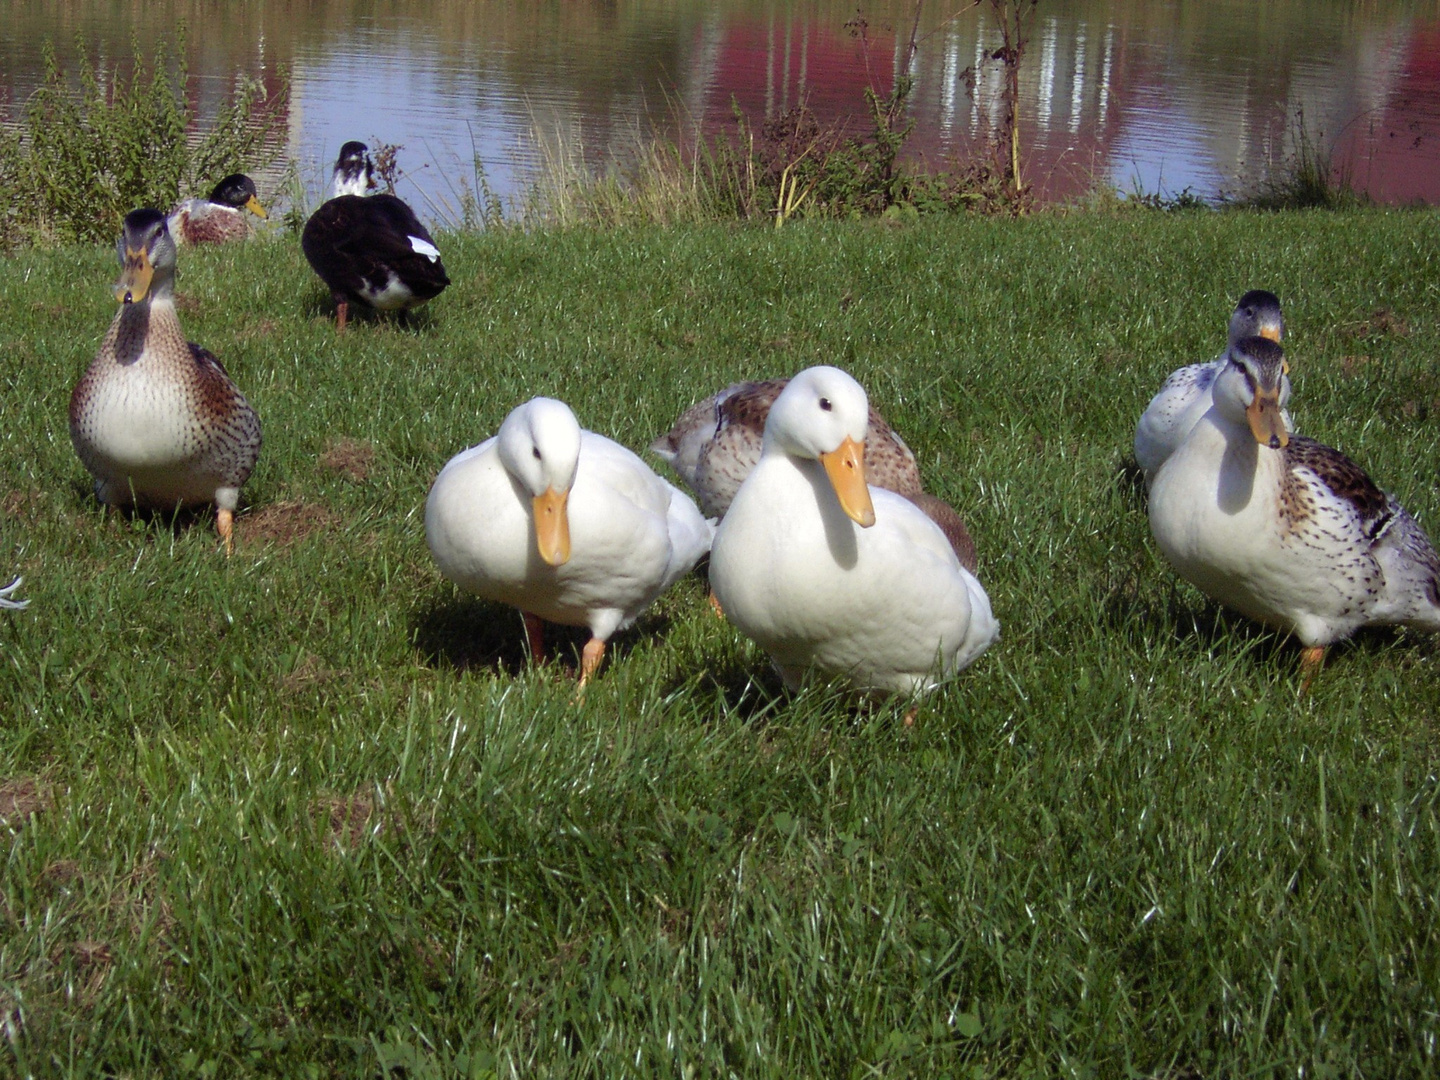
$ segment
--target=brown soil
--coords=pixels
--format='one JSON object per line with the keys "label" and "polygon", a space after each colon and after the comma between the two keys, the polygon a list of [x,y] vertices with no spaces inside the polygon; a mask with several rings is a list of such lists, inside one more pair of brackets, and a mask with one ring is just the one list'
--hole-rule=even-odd
{"label": "brown soil", "polygon": [[51,800],[49,788],[35,777],[19,777],[0,781],[0,823],[14,829],[25,825],[31,816],[41,814],[50,808]]}
{"label": "brown soil", "polygon": [[375,449],[368,443],[347,437],[343,437],[331,442],[319,458],[319,464],[324,468],[337,473],[355,482],[362,482],[367,479],[375,457]]}
{"label": "brown soil", "polygon": [[237,520],[235,532],[238,541],[243,547],[264,541],[283,547],[302,541],[317,533],[333,529],[340,520],[339,514],[322,505],[295,501],[283,501],[264,506]]}

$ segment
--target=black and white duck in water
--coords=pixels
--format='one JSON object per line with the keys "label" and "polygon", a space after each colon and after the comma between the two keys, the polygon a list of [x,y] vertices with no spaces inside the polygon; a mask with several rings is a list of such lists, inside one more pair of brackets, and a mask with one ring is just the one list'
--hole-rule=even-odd
{"label": "black and white duck in water", "polygon": [[392,194],[367,194],[374,187],[373,168],[365,143],[350,141],[343,145],[333,173],[332,195],[307,221],[300,241],[307,261],[330,289],[336,306],[337,331],[344,331],[352,301],[382,311],[406,311],[436,297],[450,282],[433,239],[407,204]]}
{"label": "black and white duck in water", "polygon": [[213,502],[217,510],[217,530],[228,555],[233,549],[233,517],[240,491],[256,465],[261,445],[259,418],[219,361],[207,350],[186,340],[174,304],[175,245],[160,211],[140,208],[127,215],[117,247],[123,274],[114,291],[121,306],[96,356],[72,393],[69,408],[70,434],[79,458],[94,478],[97,498],[108,506],[136,505],[160,510]]}
{"label": "black and white duck in water", "polygon": [[268,215],[259,201],[255,184],[247,175],[236,173],[223,178],[205,199],[191,198],[180,203],[168,215],[167,226],[173,240],[180,246],[238,241],[250,238],[255,233],[246,215],[246,211],[266,220]]}

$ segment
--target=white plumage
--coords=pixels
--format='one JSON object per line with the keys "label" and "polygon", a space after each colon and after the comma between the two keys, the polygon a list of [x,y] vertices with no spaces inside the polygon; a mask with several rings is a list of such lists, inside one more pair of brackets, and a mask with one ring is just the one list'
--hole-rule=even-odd
{"label": "white plumage", "polygon": [[[1190,431],[1212,406],[1214,380],[1228,362],[1231,349],[1240,341],[1251,336],[1262,336],[1278,342],[1282,339],[1284,326],[1279,299],[1265,290],[1252,290],[1242,296],[1230,318],[1227,347],[1215,360],[1176,369],[1168,378],[1147,406],[1138,423],[1134,441],[1135,455],[1149,485],[1164,462],[1181,444]],[[1287,413],[1285,417],[1287,429],[1294,430]]]}
{"label": "white plumage", "polygon": [[1290,390],[1280,346],[1257,336],[1238,343],[1213,384],[1214,404],[1157,473],[1149,497],[1150,524],[1157,544],[1180,575],[1220,602],[1256,620],[1294,633],[1306,647],[1307,685],[1327,645],[1368,624],[1401,624],[1440,631],[1440,560],[1417,522],[1345,455],[1312,439],[1288,435],[1282,416]]}
{"label": "white plumage", "polygon": [[769,653],[788,686],[796,687],[811,667],[848,677],[858,689],[909,694],[928,690],[973,662],[998,636],[999,628],[979,580],[961,566],[950,543],[929,517],[906,498],[864,483],[863,451],[869,409],[864,389],[848,374],[834,367],[815,367],[794,377],[769,410],[761,458],[739,489],[717,531],[710,561],[710,582],[727,618]]}
{"label": "white plumage", "polygon": [[581,429],[569,406],[553,399],[535,398],[510,412],[496,436],[453,457],[436,478],[426,505],[426,533],[431,553],[444,576],[475,595],[516,606],[525,614],[561,624],[588,627],[592,635],[582,667],[582,684],[599,664],[607,638],[630,624],[708,551],[714,531],[689,497],[657,476],[637,455],[605,437]]}

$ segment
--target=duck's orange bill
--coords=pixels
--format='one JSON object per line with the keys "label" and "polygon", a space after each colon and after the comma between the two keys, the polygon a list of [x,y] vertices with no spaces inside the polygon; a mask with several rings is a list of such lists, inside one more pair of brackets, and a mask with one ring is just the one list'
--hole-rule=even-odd
{"label": "duck's orange bill", "polygon": [[569,492],[559,492],[552,488],[532,500],[538,551],[547,564],[557,567],[567,562],[571,554],[570,539],[566,506]]}
{"label": "duck's orange bill", "polygon": [[138,251],[127,246],[121,279],[114,288],[117,301],[127,304],[141,301],[148,295],[154,272],[146,250],[142,249]]}
{"label": "duck's orange bill", "polygon": [[1288,445],[1289,438],[1281,412],[1279,402],[1279,391],[1269,392],[1257,388],[1254,400],[1246,409],[1247,417],[1252,433],[1259,444],[1275,449],[1281,449]]}
{"label": "duck's orange bill", "polygon": [[248,199],[244,207],[259,217],[268,220],[268,215],[256,196],[252,195]]}
{"label": "duck's orange bill", "polygon": [[875,522],[875,515],[865,476],[864,461],[864,446],[848,436],[836,450],[820,455],[820,460],[830,480],[842,508],[849,517],[863,527],[871,527]]}
{"label": "duck's orange bill", "polygon": [[1259,336],[1263,337],[1276,343],[1280,343],[1281,335],[1279,328],[1273,325],[1267,325],[1259,329]]}

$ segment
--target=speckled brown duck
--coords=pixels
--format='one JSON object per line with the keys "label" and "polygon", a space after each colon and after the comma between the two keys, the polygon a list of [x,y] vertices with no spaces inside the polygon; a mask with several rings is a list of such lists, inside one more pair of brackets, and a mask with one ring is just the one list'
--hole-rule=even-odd
{"label": "speckled brown duck", "polygon": [[212,353],[186,340],[176,312],[173,287],[177,251],[163,215],[154,209],[138,209],[127,215],[117,247],[123,273],[115,291],[121,306],[95,358],[73,391],[69,409],[70,431],[78,456],[94,478],[97,498],[108,506],[135,505],[162,510],[213,502],[217,511],[217,529],[228,555],[233,549],[233,518],[241,488],[254,469],[262,443],[259,418]]}
{"label": "speckled brown duck", "polygon": [[255,233],[247,217],[247,211],[264,220],[269,217],[259,200],[255,184],[247,175],[236,173],[222,179],[212,190],[207,198],[195,198],[184,200],[173,209],[167,219],[167,226],[174,241],[180,246],[224,243],[247,240]]}
{"label": "speckled brown duck", "polygon": [[1398,624],[1440,632],[1440,561],[1420,524],[1343,453],[1314,440],[1289,434],[1282,411],[1291,392],[1282,347],[1266,338],[1252,337],[1233,345],[1213,385],[1213,404],[1158,470],[1149,495],[1150,525],[1158,545],[1179,574],[1209,596],[1257,621],[1293,633],[1303,643],[1302,668],[1306,687],[1318,669],[1327,646],[1366,625]]}
{"label": "speckled brown duck", "polygon": [[[736,383],[684,411],[671,430],[650,444],[650,450],[670,464],[695,494],[702,511],[709,517],[723,517],[741,484],[761,457],[765,425],[772,405],[790,381],[786,379]],[[950,539],[963,565],[973,573],[976,566],[975,546],[961,518],[947,503],[923,491],[914,454],[873,406],[869,407],[869,428],[864,448],[867,483],[910,498],[936,522]]]}

